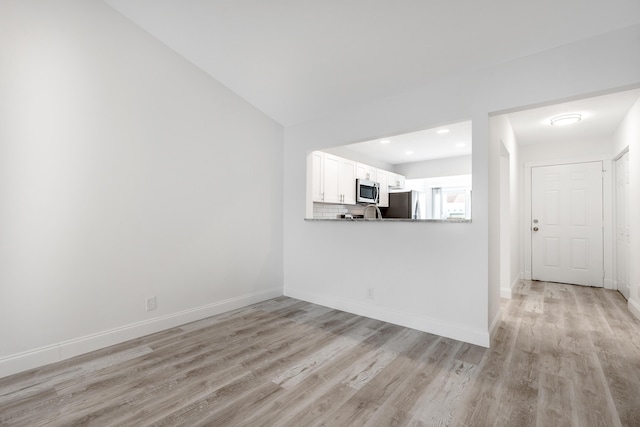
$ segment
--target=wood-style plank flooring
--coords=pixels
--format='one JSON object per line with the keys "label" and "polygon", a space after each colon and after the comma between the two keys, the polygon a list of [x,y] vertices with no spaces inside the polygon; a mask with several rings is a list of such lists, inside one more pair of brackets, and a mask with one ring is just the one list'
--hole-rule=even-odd
{"label": "wood-style plank flooring", "polygon": [[295,300],[282,297],[27,372],[0,379],[0,425],[13,426],[106,426],[199,426],[405,426],[640,426],[640,323],[627,310],[625,300],[616,291],[540,282],[521,282],[511,300],[502,300],[503,318],[488,349]]}

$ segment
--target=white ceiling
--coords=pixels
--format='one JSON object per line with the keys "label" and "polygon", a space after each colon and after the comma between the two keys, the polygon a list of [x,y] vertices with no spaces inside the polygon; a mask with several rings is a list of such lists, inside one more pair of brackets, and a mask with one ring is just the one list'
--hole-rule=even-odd
{"label": "white ceiling", "polygon": [[[508,116],[517,139],[519,145],[528,145],[536,143],[561,143],[568,140],[587,140],[610,139],[631,107],[640,97],[640,89],[626,91],[552,105],[511,113]],[[566,126],[554,126],[550,125],[550,118],[569,113],[580,114],[582,118],[580,122]]]}
{"label": "white ceiling", "polygon": [[[472,151],[472,121],[466,121],[435,128],[384,138],[349,145],[344,147],[350,150],[394,165],[425,160],[470,155]],[[384,144],[379,141],[390,141]]]}
{"label": "white ceiling", "polygon": [[640,23],[640,0],[544,0],[530,1],[494,0],[423,1],[409,0],[312,0],[104,0],[110,5],[144,29],[284,126],[300,123],[336,109],[411,90],[462,68],[480,67],[533,53],[628,26]]}
{"label": "white ceiling", "polygon": [[[630,90],[519,111],[507,114],[519,145],[528,145],[536,143],[545,143],[558,144],[569,141],[579,141],[610,140],[631,107],[640,97],[640,89]],[[406,134],[348,145],[343,148],[392,164],[400,164],[426,160],[469,155],[472,151],[472,121],[467,121]],[[550,119],[557,116],[571,113],[580,114],[582,118],[580,122],[567,126],[551,126]],[[445,134],[439,134],[438,130],[450,130]],[[388,144],[381,144],[380,140],[389,140]]]}

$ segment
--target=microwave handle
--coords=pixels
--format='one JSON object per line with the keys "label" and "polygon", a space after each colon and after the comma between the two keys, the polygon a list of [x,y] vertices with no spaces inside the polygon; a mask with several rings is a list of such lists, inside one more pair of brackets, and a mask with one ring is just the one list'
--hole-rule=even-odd
{"label": "microwave handle", "polygon": [[374,195],[375,205],[379,204],[379,188],[378,186],[374,186],[374,190],[375,190]]}

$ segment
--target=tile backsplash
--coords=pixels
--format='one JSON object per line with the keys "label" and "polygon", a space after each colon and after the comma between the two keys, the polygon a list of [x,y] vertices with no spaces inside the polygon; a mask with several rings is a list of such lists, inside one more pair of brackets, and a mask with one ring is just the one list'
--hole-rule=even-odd
{"label": "tile backsplash", "polygon": [[349,212],[346,206],[342,205],[331,204],[325,203],[313,203],[313,219],[336,219],[340,215],[345,214]]}
{"label": "tile backsplash", "polygon": [[343,215],[349,212],[346,206],[342,205],[334,205],[327,203],[313,203],[313,217],[317,219],[336,219],[339,215]]}
{"label": "tile backsplash", "polygon": [[355,215],[363,215],[365,206],[361,205],[342,205],[338,204],[318,203],[313,203],[313,219],[336,219],[340,215],[348,213]]}

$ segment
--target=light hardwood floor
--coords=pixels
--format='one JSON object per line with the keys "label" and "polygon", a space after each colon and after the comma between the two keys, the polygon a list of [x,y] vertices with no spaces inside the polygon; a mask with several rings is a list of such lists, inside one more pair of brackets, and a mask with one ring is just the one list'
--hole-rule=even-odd
{"label": "light hardwood floor", "polygon": [[282,297],[0,380],[0,425],[17,426],[63,425],[254,426],[397,426],[408,425],[431,426],[640,426],[640,322],[631,316],[621,295],[614,291],[540,282],[521,282],[511,300],[502,301],[503,318],[488,349]]}

